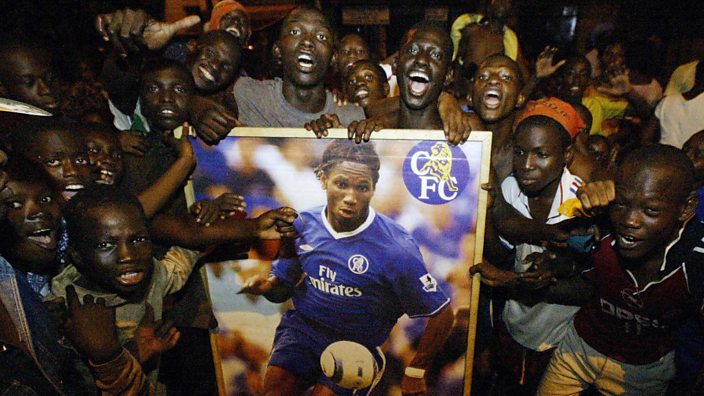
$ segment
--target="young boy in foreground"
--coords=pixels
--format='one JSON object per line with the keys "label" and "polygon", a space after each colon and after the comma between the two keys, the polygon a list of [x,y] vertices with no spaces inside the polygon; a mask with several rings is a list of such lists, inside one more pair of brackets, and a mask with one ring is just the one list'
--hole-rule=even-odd
{"label": "young boy in foreground", "polygon": [[[588,302],[579,310],[554,355],[538,390],[538,395],[574,395],[590,386],[600,392],[611,394],[663,395],[675,372],[673,351],[677,325],[685,318],[701,308],[704,273],[701,269],[704,227],[699,221],[688,221],[693,216],[697,201],[694,191],[694,170],[691,162],[682,152],[671,146],[651,145],[633,151],[623,161],[617,172],[616,179],[602,195],[610,195],[609,216],[611,231],[598,244],[590,258],[591,268],[570,282],[558,283],[555,288],[563,287],[563,298],[580,297]],[[575,286],[590,284],[593,292],[574,296]],[[583,203],[596,201],[584,196],[595,189],[584,189],[580,195]]]}
{"label": "young boy in foreground", "polygon": [[0,214],[0,308],[0,343],[3,347],[2,366],[7,369],[0,371],[0,389],[30,389],[39,394],[96,394],[96,384],[103,394],[134,393],[148,394],[153,390],[142,371],[138,360],[119,344],[115,330],[114,308],[105,307],[102,301],[93,301],[92,296],[87,296],[82,305],[72,289],[67,290],[70,322],[66,329],[66,334],[91,368],[95,380],[84,378],[77,368],[83,366],[75,354],[61,342],[63,334],[57,323],[53,321],[49,310],[41,301],[49,292],[50,278],[60,270],[58,254],[61,215],[58,196],[53,187],[54,183],[38,164],[14,156],[6,165],[0,188],[0,202],[5,209]]}
{"label": "young boy in foreground", "polygon": [[[530,254],[543,251],[543,247],[538,244],[503,240],[504,244],[516,253],[513,268],[508,272],[485,262],[471,268],[472,273],[480,272],[491,286],[498,286],[508,292],[508,298],[502,315],[505,326],[499,326],[496,331],[497,357],[496,365],[500,376],[501,388],[514,394],[533,394],[554,349],[561,339],[574,314],[579,308],[560,304],[535,303],[535,294],[529,290],[544,288],[540,283],[549,281],[553,274],[546,274],[546,269],[535,266],[528,259]],[[576,112],[570,105],[555,98],[528,103],[524,113],[519,116],[512,143],[514,151],[513,160],[514,172],[503,181],[501,188],[504,200],[523,216],[541,224],[557,224],[570,218],[557,210],[564,202],[576,197],[577,188],[582,185],[581,179],[571,174],[567,167],[573,153],[573,140],[584,126]]]}
{"label": "young boy in foreground", "polygon": [[[104,299],[107,306],[116,306],[116,324],[120,341],[124,344],[133,337],[138,324],[150,305],[153,310],[155,320],[161,319],[164,297],[180,290],[185,284],[201,254],[181,248],[171,248],[162,260],[155,260],[152,255],[152,245],[147,226],[147,221],[139,202],[135,197],[122,193],[110,186],[97,186],[82,192],[72,199],[64,211],[69,233],[71,264],[52,280],[52,290],[46,300],[51,301],[65,296],[66,286],[72,285],[81,299],[86,293]],[[257,235],[266,238],[278,238],[274,217],[261,216],[256,222]],[[278,220],[284,223],[291,223],[296,215],[293,211],[281,212]]]}

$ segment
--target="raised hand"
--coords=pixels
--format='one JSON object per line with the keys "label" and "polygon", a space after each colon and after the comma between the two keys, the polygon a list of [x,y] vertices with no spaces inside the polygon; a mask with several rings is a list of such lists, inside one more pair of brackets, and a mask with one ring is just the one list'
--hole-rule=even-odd
{"label": "raised hand", "polygon": [[140,132],[134,131],[121,131],[117,134],[123,152],[132,154],[133,155],[141,157],[148,151],[149,147],[146,139]]}
{"label": "raised hand", "polygon": [[200,17],[193,15],[172,23],[161,22],[153,19],[143,10],[122,9],[109,14],[101,14],[96,17],[95,25],[97,30],[105,41],[111,41],[120,55],[124,57],[139,52],[142,45],[151,50],[159,49],[166,45],[169,41],[179,30],[191,27],[200,22]]}
{"label": "raised hand", "polygon": [[85,295],[82,305],[73,286],[66,286],[66,298],[68,306],[68,319],[65,325],[66,332],[74,347],[82,354],[86,356],[95,364],[101,364],[112,360],[120,354],[122,348],[119,342],[115,325],[115,308],[106,306],[104,298],[94,299],[93,295]]}
{"label": "raised hand", "polygon": [[557,52],[557,48],[548,46],[546,46],[544,50],[541,52],[536,61],[535,70],[536,68],[536,77],[540,79],[545,78],[555,73],[561,66],[565,64],[566,60],[562,60],[553,65],[554,57],[555,53]]}
{"label": "raised hand", "polygon": [[628,75],[628,71],[623,67],[606,70],[604,73],[608,81],[607,85],[601,85],[597,87],[597,91],[604,94],[615,96],[622,96],[626,95],[632,91],[633,87],[630,82]]}
{"label": "raised hand", "polygon": [[155,321],[153,307],[146,302],[145,313],[138,327],[135,332],[134,337],[125,344],[125,348],[143,365],[156,357],[173,348],[177,343],[180,337],[180,333],[174,326],[172,320],[163,320]]}
{"label": "raised hand", "polygon": [[155,50],[164,47],[177,32],[183,29],[187,29],[198,24],[200,21],[200,17],[196,15],[191,15],[172,23],[162,22],[154,20],[150,20],[143,32],[142,39],[145,45],[151,50]]}
{"label": "raised hand", "polygon": [[581,211],[584,216],[588,217],[597,214],[607,208],[610,203],[615,199],[615,185],[613,180],[605,180],[603,181],[596,181],[587,183],[580,187],[577,192],[577,196],[581,203],[582,207]]}
{"label": "raised hand", "polygon": [[162,137],[162,141],[176,151],[179,160],[183,161],[193,167],[195,167],[197,160],[187,132],[188,127],[188,123],[184,123],[182,130],[183,131],[180,137],[176,138],[171,130],[164,131]]}

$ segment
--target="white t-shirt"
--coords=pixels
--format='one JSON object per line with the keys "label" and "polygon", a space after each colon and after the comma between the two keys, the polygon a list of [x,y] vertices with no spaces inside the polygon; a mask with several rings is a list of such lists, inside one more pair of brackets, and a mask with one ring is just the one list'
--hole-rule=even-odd
{"label": "white t-shirt", "polygon": [[390,88],[388,97],[399,96],[399,91],[397,79],[397,76],[394,74],[392,66],[388,64],[381,63],[380,65],[385,72],[387,76],[387,81],[389,84],[389,88]]}
{"label": "white t-shirt", "polygon": [[659,119],[661,134],[660,143],[674,146],[678,148],[682,148],[683,144],[694,134],[704,129],[704,93],[688,101],[680,94],[673,94],[663,98],[657,106],[655,110],[655,116]]}
{"label": "white t-shirt", "polygon": [[[543,351],[556,347],[564,335],[574,315],[580,307],[555,304],[541,303],[531,306],[509,299],[504,307],[503,318],[508,331],[516,342],[527,348],[538,351]],[[576,191],[582,184],[581,178],[572,175],[566,167],[561,177],[560,184],[553,201],[546,224],[556,224],[569,218],[559,213],[558,209],[563,202],[576,197]],[[503,182],[501,187],[504,199],[525,217],[532,218],[529,208],[528,197],[521,191],[516,179],[513,175],[509,175]],[[540,246],[525,243],[515,246],[516,252],[514,271],[519,272],[525,272],[529,266],[523,263],[524,258],[535,252],[541,252],[545,250]],[[508,242],[502,239],[505,244],[513,248]]]}

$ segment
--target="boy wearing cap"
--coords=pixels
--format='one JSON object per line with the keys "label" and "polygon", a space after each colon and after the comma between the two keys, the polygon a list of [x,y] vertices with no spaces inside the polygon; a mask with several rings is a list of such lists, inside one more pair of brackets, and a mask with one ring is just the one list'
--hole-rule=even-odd
{"label": "boy wearing cap", "polygon": [[249,13],[242,4],[234,0],[223,0],[214,5],[208,25],[208,30],[223,30],[236,37],[242,46],[245,46],[251,34],[251,26]]}
{"label": "boy wearing cap", "polygon": [[[473,273],[479,272],[490,285],[506,288],[509,298],[503,310],[504,328],[500,326],[494,335],[497,346],[497,369],[502,379],[499,383],[508,391],[520,394],[533,394],[543,371],[578,307],[540,302],[540,294],[556,275],[549,268],[540,268],[531,262],[530,254],[543,251],[543,247],[529,243],[511,243],[502,237],[502,242],[510,249],[515,250],[515,261],[512,271],[501,270],[486,261],[472,268]],[[513,172],[502,183],[501,190],[504,200],[523,216],[543,224],[556,224],[569,218],[557,210],[566,201],[576,197],[576,191],[582,184],[582,180],[570,173],[566,166],[572,155],[572,143],[574,138],[584,126],[576,111],[568,104],[555,98],[528,103],[525,113],[518,117],[513,138]]]}

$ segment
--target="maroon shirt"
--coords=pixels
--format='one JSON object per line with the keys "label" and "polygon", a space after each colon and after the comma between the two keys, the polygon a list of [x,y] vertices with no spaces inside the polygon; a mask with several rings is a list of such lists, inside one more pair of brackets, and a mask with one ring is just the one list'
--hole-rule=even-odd
{"label": "maroon shirt", "polygon": [[660,271],[660,280],[646,285],[638,285],[634,277],[620,265],[619,257],[614,247],[615,240],[610,235],[603,239],[592,254],[593,268],[584,272],[584,276],[594,282],[597,289],[596,296],[575,315],[574,324],[579,336],[597,351],[614,359],[629,364],[647,364],[658,360],[674,348],[676,329],[684,316],[692,313],[692,308],[701,306],[704,277],[704,241],[704,226],[693,219],[680,236],[669,248]]}

